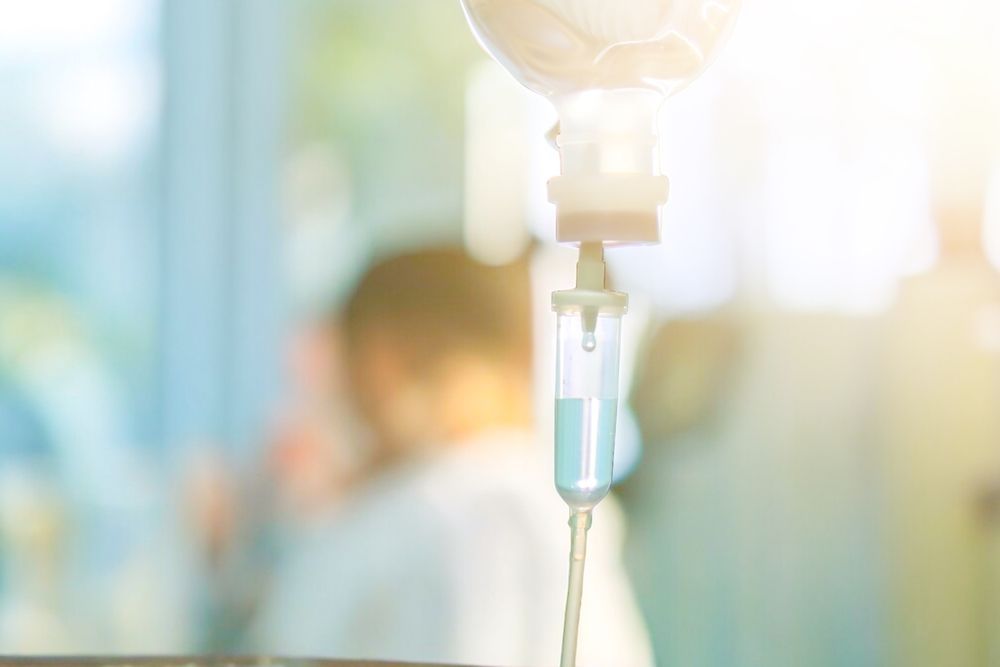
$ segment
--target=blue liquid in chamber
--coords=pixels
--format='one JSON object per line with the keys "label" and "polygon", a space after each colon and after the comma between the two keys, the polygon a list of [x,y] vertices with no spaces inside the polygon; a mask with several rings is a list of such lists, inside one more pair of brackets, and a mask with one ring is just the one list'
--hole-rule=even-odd
{"label": "blue liquid in chamber", "polygon": [[614,443],[617,411],[617,399],[580,398],[556,398],[555,483],[560,496],[574,509],[592,509],[608,492],[612,483]]}

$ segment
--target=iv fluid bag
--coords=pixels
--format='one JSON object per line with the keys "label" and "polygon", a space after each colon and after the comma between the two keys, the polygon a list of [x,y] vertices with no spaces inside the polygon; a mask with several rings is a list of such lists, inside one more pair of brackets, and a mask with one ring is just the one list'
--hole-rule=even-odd
{"label": "iv fluid bag", "polygon": [[737,16],[740,0],[461,0],[468,20],[481,45],[524,85],[550,99],[560,119],[556,143],[560,152],[560,176],[549,181],[549,200],[556,205],[556,237],[560,242],[651,243],[659,242],[659,207],[667,200],[668,182],[659,172],[656,116],[662,100],[694,80],[708,65],[729,32]]}
{"label": "iv fluid bag", "polygon": [[651,89],[663,96],[672,94],[697,77],[707,66],[734,23],[741,0],[462,0],[468,19],[482,45],[527,87],[546,96],[553,97],[591,89]]}

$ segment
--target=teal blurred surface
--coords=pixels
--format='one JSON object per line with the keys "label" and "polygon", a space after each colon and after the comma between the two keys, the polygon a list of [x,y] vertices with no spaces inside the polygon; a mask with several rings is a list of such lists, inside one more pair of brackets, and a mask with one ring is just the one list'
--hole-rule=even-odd
{"label": "teal blurred surface", "polygon": [[149,657],[109,656],[34,656],[26,657],[0,656],[0,664],[4,667],[195,667],[462,667],[457,665],[371,661],[365,660],[332,660],[305,658],[258,657],[190,656],[161,656]]}

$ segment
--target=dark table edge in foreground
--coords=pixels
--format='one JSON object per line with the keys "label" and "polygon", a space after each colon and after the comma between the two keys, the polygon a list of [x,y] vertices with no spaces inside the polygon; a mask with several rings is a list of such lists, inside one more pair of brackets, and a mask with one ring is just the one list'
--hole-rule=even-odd
{"label": "dark table edge in foreground", "polygon": [[365,660],[349,660],[270,656],[172,656],[168,655],[138,656],[111,655],[107,656],[40,655],[9,656],[0,654],[0,667],[175,667],[464,667],[460,665],[443,664],[388,662]]}

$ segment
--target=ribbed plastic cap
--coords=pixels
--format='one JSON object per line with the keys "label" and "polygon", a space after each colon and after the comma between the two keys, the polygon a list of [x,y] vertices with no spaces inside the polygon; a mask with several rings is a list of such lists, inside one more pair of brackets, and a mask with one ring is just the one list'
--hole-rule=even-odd
{"label": "ribbed plastic cap", "polygon": [[601,174],[597,175],[565,175],[552,178],[548,184],[549,199],[556,207],[556,237],[559,242],[575,242],[602,241],[606,243],[656,243],[660,242],[659,209],[667,200],[669,185],[666,176],[643,174]]}

